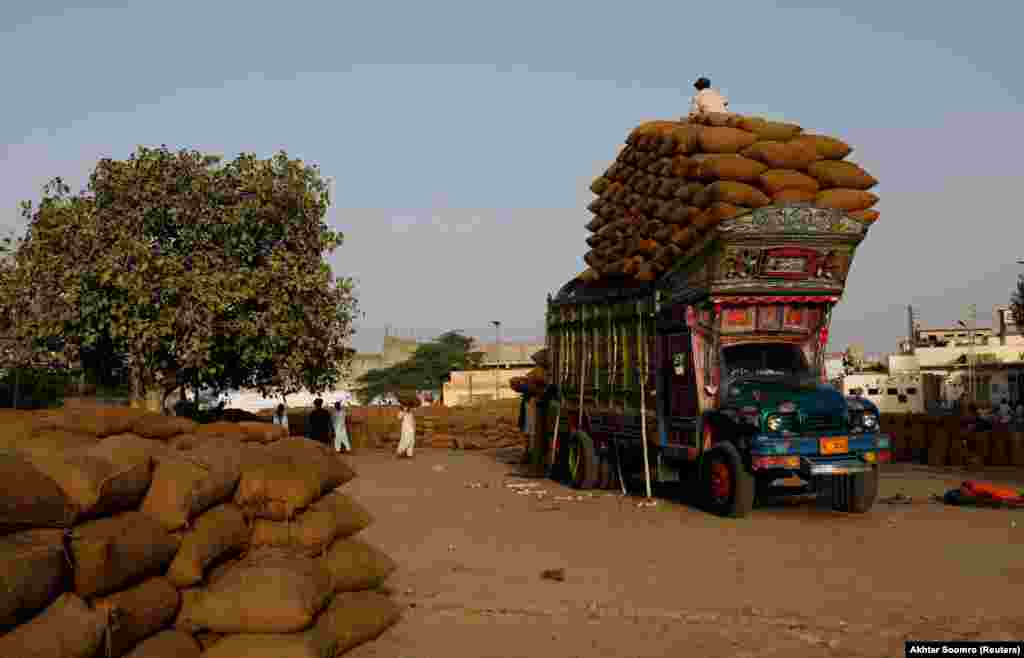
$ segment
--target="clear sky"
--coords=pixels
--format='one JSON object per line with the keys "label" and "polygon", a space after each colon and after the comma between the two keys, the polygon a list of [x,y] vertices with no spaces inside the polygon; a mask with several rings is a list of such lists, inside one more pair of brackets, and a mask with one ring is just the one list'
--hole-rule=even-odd
{"label": "clear sky", "polygon": [[198,149],[233,157],[243,150],[267,157],[280,148],[311,163],[336,180],[329,223],[347,236],[332,262],[335,273],[357,277],[364,318],[354,344],[359,350],[378,350],[384,325],[414,329],[424,338],[450,328],[492,339],[491,319],[503,322],[503,339],[540,337],[545,296],[583,268],[590,180],[607,168],[630,129],[644,119],[676,117],[685,112],[695,76],[706,75],[729,96],[733,110],[794,121],[813,131],[840,136],[856,147],[851,159],[878,177],[881,217],[858,253],[832,332],[834,349],[856,340],[870,351],[892,350],[906,329],[905,305],[915,303],[925,325],[953,325],[972,301],[987,325],[992,304],[1006,302],[1024,256],[1024,54],[1018,31],[1024,20],[1024,3],[998,0],[972,2],[873,1],[816,4],[793,2],[454,2],[312,2],[150,1],[87,3],[9,0],[0,4],[0,88],[4,93],[0,140],[0,224],[15,225],[18,200],[38,198],[41,185],[57,174],[81,188],[99,157],[127,158],[138,144]]}

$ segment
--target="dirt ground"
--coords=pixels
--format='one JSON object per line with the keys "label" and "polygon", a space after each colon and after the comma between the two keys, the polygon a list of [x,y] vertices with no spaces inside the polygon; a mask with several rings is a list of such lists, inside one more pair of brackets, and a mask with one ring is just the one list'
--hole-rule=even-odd
{"label": "dirt ground", "polygon": [[[603,492],[588,496],[548,481],[515,477],[517,452],[462,452],[425,449],[410,461],[397,461],[387,452],[367,451],[352,457],[360,477],[346,488],[377,516],[364,536],[384,549],[401,565],[387,585],[407,608],[404,619],[379,639],[350,653],[355,658],[405,658],[727,656],[902,656],[904,639],[1024,639],[1024,615],[1019,614],[1024,584],[1024,515],[1021,511],[957,508],[929,502],[927,498],[978,474],[933,471],[923,467],[890,466],[883,476],[881,498],[900,493],[913,497],[913,504],[878,504],[869,515],[843,515],[813,501],[761,509],[745,520],[720,519],[682,503],[660,498],[655,506],[639,506],[643,498]],[[1020,473],[1005,471],[983,474],[990,479],[1024,483]],[[564,581],[541,578],[543,570],[564,569]]]}

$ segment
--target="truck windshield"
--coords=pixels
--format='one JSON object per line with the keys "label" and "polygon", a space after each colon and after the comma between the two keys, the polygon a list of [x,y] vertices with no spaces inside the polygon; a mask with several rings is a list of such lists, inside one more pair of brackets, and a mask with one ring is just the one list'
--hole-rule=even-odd
{"label": "truck windshield", "polygon": [[723,360],[724,370],[727,380],[748,377],[803,377],[810,374],[810,369],[802,351],[798,346],[784,343],[757,343],[730,346],[723,348]]}

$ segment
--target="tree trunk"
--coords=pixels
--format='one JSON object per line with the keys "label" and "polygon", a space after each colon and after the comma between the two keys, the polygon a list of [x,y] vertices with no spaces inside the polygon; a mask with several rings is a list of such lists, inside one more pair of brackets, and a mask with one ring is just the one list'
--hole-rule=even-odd
{"label": "tree trunk", "polygon": [[146,403],[145,396],[145,388],[142,379],[141,373],[137,366],[133,365],[129,367],[130,393],[130,404],[131,408],[144,408]]}

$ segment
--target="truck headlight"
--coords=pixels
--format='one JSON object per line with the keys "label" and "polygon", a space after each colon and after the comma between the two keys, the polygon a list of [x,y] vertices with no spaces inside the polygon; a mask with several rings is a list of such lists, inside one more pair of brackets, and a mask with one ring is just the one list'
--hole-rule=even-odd
{"label": "truck headlight", "polygon": [[871,431],[877,429],[878,425],[878,421],[877,416],[869,412],[865,412],[861,418],[861,424],[864,429]]}
{"label": "truck headlight", "polygon": [[768,431],[773,432],[777,432],[781,430],[782,426],[782,418],[779,416],[770,416],[767,420],[766,424]]}

